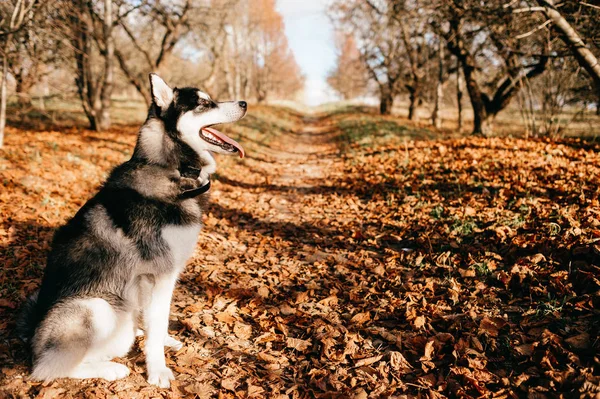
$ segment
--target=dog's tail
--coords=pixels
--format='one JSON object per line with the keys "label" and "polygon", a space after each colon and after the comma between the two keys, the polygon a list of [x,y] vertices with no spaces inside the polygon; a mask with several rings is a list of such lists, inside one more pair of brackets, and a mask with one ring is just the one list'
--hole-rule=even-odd
{"label": "dog's tail", "polygon": [[33,336],[39,320],[39,312],[37,304],[38,298],[38,292],[36,292],[26,299],[16,320],[16,333],[19,338],[28,343]]}

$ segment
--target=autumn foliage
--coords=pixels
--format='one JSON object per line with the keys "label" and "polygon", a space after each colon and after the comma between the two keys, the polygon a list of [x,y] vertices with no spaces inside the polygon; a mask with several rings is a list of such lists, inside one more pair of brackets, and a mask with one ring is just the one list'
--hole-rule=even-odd
{"label": "autumn foliage", "polygon": [[276,98],[289,98],[302,89],[304,78],[290,48],[285,34],[283,18],[276,10],[275,0],[259,0],[248,3],[250,24],[255,26],[256,32],[251,33],[251,41],[256,39],[257,43],[253,44],[256,48],[256,74],[255,79],[256,97],[259,102],[263,101],[269,96]]}
{"label": "autumn foliage", "polygon": [[355,39],[350,35],[339,35],[337,45],[338,51],[336,65],[334,69],[329,74],[327,78],[327,83],[346,100],[355,98],[365,94],[368,87],[367,72],[360,58],[361,56],[356,44]]}
{"label": "autumn foliage", "polygon": [[439,137],[433,132],[392,117],[379,117],[372,110],[344,109],[314,117],[279,108],[255,107],[245,119],[228,131],[248,149],[246,160],[222,157],[196,254],[175,291],[170,332],[185,343],[183,349],[166,357],[177,376],[170,390],[162,391],[146,384],[141,340],[123,361],[133,370],[131,377],[117,382],[60,380],[47,385],[29,381],[26,349],[12,333],[17,307],[38,285],[53,232],[91,196],[111,168],[131,156],[136,128],[120,128],[101,134],[84,130],[28,131],[9,128],[5,149],[0,152],[0,339],[0,394],[9,397],[170,397],[270,398],[465,397],[595,397],[600,387],[599,361],[600,219],[599,209],[600,147],[576,140],[555,141],[508,138]]}

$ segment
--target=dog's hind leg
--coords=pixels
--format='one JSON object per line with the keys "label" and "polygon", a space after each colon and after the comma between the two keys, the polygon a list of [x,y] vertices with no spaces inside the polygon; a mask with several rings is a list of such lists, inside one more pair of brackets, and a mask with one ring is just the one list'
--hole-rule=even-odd
{"label": "dog's hind leg", "polygon": [[32,343],[34,362],[32,379],[48,381],[58,378],[100,378],[111,380],[125,377],[130,373],[126,366],[108,361],[114,357],[126,354],[134,340],[134,325],[131,315],[115,310],[106,300],[99,298],[88,298],[84,299],[74,299],[58,304],[49,312],[36,331]]}

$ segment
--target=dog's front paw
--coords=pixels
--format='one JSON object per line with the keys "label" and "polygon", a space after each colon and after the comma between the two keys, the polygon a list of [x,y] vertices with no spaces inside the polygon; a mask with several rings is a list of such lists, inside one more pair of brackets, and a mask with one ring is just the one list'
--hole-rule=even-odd
{"label": "dog's front paw", "polygon": [[176,351],[180,350],[183,346],[183,343],[169,335],[168,334],[164,341],[164,346],[174,350]]}
{"label": "dog's front paw", "polygon": [[162,388],[170,388],[170,381],[175,379],[174,374],[168,367],[164,366],[164,367],[154,370],[148,372],[148,384],[155,385]]}
{"label": "dog's front paw", "polygon": [[100,379],[101,377],[109,381],[113,381],[127,377],[130,373],[129,368],[124,365],[114,362],[105,362],[101,368],[100,366],[98,371]]}

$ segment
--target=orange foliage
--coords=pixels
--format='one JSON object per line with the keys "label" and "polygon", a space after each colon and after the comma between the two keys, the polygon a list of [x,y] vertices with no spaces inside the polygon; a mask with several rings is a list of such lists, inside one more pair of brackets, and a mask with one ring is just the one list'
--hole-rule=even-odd
{"label": "orange foliage", "polygon": [[360,53],[357,47],[355,39],[352,35],[343,35],[338,37],[337,43],[338,53],[336,65],[335,69],[330,72],[327,78],[328,84],[345,99],[351,99],[359,96],[365,93],[367,89],[368,81],[367,71],[363,63],[360,59]]}
{"label": "orange foliage", "polygon": [[289,97],[302,88],[304,81],[301,71],[288,44],[283,17],[277,12],[275,0],[257,0],[252,3],[249,16],[251,26],[255,26],[258,43],[257,49],[258,63],[256,81],[257,98],[259,102],[270,96],[278,98]]}

